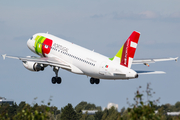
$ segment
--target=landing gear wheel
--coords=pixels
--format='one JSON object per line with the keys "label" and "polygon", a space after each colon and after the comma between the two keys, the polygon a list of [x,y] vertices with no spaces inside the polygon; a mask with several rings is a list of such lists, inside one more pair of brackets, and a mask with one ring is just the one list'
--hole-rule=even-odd
{"label": "landing gear wheel", "polygon": [[93,84],[95,83],[98,84],[100,83],[100,80],[95,78],[90,78],[90,83]]}
{"label": "landing gear wheel", "polygon": [[55,84],[56,82],[56,77],[52,77],[52,83]]}
{"label": "landing gear wheel", "polygon": [[55,84],[55,83],[60,84],[62,80],[61,81],[61,77],[58,77],[58,75],[59,67],[53,67],[53,71],[55,72],[56,76],[52,78],[52,83]]}
{"label": "landing gear wheel", "polygon": [[93,84],[94,84],[94,78],[90,78],[90,83]]}
{"label": "landing gear wheel", "polygon": [[61,77],[57,77],[56,82],[57,80],[57,84],[60,84],[61,82]]}
{"label": "landing gear wheel", "polygon": [[99,79],[95,79],[95,83],[98,84],[100,83],[100,80]]}

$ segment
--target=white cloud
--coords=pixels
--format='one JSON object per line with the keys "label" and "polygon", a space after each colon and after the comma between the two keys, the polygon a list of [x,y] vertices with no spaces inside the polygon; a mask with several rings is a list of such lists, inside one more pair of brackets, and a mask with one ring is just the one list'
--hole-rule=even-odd
{"label": "white cloud", "polygon": [[96,19],[100,19],[104,18],[107,19],[111,18],[109,19],[122,20],[130,20],[137,21],[144,20],[144,21],[148,20],[163,22],[180,22],[180,12],[167,13],[157,12],[159,11],[154,11],[146,10],[148,11],[132,12],[123,11],[117,12],[108,13],[102,14],[104,13],[99,14],[95,14],[90,16],[92,18]]}
{"label": "white cloud", "polygon": [[155,12],[149,11],[143,11],[145,12],[141,12],[140,15],[141,16],[143,17],[141,18],[151,18],[149,19],[153,18],[157,18],[158,16]]}
{"label": "white cloud", "polygon": [[173,18],[180,18],[180,12],[175,12],[171,14],[170,17]]}

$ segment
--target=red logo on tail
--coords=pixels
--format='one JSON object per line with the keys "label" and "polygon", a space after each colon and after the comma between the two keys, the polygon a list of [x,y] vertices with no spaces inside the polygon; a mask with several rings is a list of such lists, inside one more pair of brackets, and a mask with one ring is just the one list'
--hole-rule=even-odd
{"label": "red logo on tail", "polygon": [[133,59],[135,54],[137,43],[138,45],[139,36],[140,38],[140,33],[139,33],[135,31],[129,36],[129,37],[125,43],[124,44],[122,55],[121,62],[120,64],[126,67],[130,66],[129,65],[129,58],[132,58]]}

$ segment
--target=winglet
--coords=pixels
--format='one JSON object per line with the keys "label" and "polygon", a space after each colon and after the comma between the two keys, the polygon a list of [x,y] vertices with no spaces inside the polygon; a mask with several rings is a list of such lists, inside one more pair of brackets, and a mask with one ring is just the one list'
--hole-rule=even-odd
{"label": "winglet", "polygon": [[176,63],[178,59],[178,58],[177,56],[175,59]]}
{"label": "winglet", "polygon": [[5,60],[6,56],[6,54],[4,54],[3,56],[2,54],[3,60]]}

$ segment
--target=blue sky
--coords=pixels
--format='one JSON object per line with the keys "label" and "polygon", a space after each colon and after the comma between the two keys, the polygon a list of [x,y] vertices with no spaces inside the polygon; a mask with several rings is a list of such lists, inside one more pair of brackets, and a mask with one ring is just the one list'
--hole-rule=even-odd
{"label": "blue sky", "polygon": [[[149,1],[139,0],[135,1],[129,0],[124,1],[120,0],[108,1],[110,0],[93,0],[89,1],[77,0],[75,3],[69,0],[63,1],[34,0],[28,1],[18,0],[20,1],[1,1],[0,8],[0,54],[4,54],[20,56],[32,56],[36,55],[28,49],[26,44],[28,39],[34,34],[40,32],[49,32],[49,33],[77,44],[112,58],[124,43],[133,30],[141,32],[140,40],[136,51],[135,58],[150,58],[173,57],[180,56],[180,41],[179,37],[180,25],[180,0],[170,0]],[[70,103],[75,106],[82,101],[86,101],[103,107],[107,106],[108,102],[112,102],[118,104],[120,109],[123,107],[128,107],[126,98],[133,102],[134,93],[139,85],[146,89],[146,84],[150,82],[153,89],[156,93],[152,99],[161,98],[159,104],[164,104],[166,103],[175,104],[180,98],[178,94],[180,81],[180,74],[179,73],[180,63],[171,61],[152,64],[148,67],[141,65],[133,65],[132,68],[138,70],[158,70],[165,71],[167,74],[155,75],[145,75],[141,76],[137,79],[123,81],[123,80],[112,81],[103,79],[99,85],[91,85],[88,77],[70,73],[64,70],[60,70],[59,73],[63,80],[62,85],[51,85],[51,77],[55,75],[50,67],[46,68],[44,72],[33,72],[26,70],[23,66],[21,61],[10,59],[6,59],[4,62],[1,58],[0,70],[1,71],[0,80],[0,96],[12,99],[18,103],[21,101],[25,101],[31,104],[34,98],[38,96],[37,102],[39,103],[43,100],[47,103],[50,96],[53,96],[52,100],[52,104],[60,108]]]}

